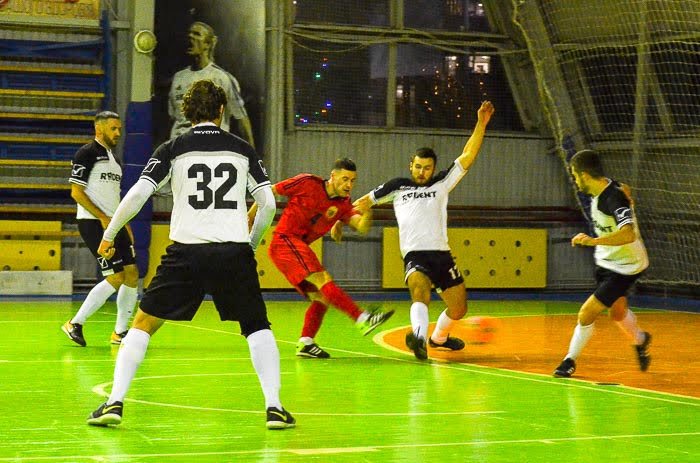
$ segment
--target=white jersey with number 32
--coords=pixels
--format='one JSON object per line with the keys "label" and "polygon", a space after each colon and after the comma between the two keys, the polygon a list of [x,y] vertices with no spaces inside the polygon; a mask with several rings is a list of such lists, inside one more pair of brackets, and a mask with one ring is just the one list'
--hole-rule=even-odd
{"label": "white jersey with number 32", "polygon": [[215,242],[249,243],[249,232],[247,223],[246,189],[252,193],[270,184],[261,160],[251,146],[243,140],[221,129],[212,123],[203,123],[195,126],[185,133],[161,145],[155,152],[142,172],[141,178],[148,180],[158,189],[170,182],[173,195],[173,207],[171,219],[170,239],[178,243],[193,244]]}

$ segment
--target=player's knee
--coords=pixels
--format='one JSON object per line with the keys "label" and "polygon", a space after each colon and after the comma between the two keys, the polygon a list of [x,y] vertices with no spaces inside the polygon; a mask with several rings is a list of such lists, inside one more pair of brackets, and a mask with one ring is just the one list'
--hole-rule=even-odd
{"label": "player's knee", "polygon": [[104,278],[116,289],[118,289],[124,282],[124,272],[120,272],[113,274],[106,277]]}
{"label": "player's knee", "polygon": [[578,323],[583,326],[587,326],[591,324],[596,320],[597,314],[593,314],[587,311],[580,311],[578,315]]}
{"label": "player's knee", "polygon": [[123,274],[124,274],[123,284],[132,287],[136,287],[138,284],[138,276],[139,278],[138,269],[134,266],[125,267]]}
{"label": "player's knee", "polygon": [[270,329],[270,322],[266,319],[264,320],[249,320],[240,322],[241,332],[242,335],[247,338],[247,337],[256,332],[261,330]]}

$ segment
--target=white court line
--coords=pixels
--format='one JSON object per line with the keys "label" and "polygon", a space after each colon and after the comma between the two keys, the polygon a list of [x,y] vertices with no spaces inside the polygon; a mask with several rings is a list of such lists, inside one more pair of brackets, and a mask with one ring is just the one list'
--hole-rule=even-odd
{"label": "white court line", "polygon": [[[446,360],[431,359],[431,362],[424,363],[433,367],[453,369],[487,375],[540,383],[563,387],[571,387],[590,390],[598,392],[614,394],[633,397],[699,407],[700,402],[690,402],[670,399],[648,395],[636,394],[598,387],[589,386],[590,382],[585,381],[574,378],[569,378],[565,381],[553,379],[547,375],[527,372],[520,372],[492,367],[483,367],[472,364],[448,364]],[[367,357],[404,362],[415,365],[417,363],[413,358],[412,354],[391,346],[383,341],[383,337],[390,332],[407,328],[407,325],[380,332],[374,335],[372,340],[380,346],[408,357],[410,359],[403,359],[341,349],[331,348],[324,346],[326,350]],[[698,400],[693,397],[674,394],[670,393],[653,391],[621,385],[616,387],[652,394],[675,397],[685,399]],[[239,335],[239,333],[222,330],[200,327],[189,324],[180,323],[171,325],[231,335]],[[279,340],[276,341],[291,344],[296,344],[296,342]]]}
{"label": "white court line", "polygon": [[[464,415],[502,414],[507,412],[503,411],[475,411],[453,412],[405,412],[361,413],[332,413],[298,412],[295,411],[294,415],[305,416],[342,416],[347,417],[358,416],[362,417],[371,416],[425,416]],[[237,413],[263,414],[265,411],[253,410],[227,409],[221,408],[193,406],[126,398],[125,402],[131,402],[175,408],[180,408],[201,411],[211,411]],[[133,381],[147,380],[152,379],[162,379],[180,377],[226,376],[235,376],[254,375],[257,373],[212,373],[210,374],[194,374],[164,375],[134,378]],[[109,397],[109,393],[105,392],[105,388],[114,382],[104,382],[93,387],[92,391],[101,396],[105,397]],[[282,375],[289,374],[293,374],[290,372],[281,372]]]}
{"label": "white court line", "polygon": [[[35,324],[39,323],[46,324],[55,324],[60,327],[65,321],[41,320],[26,321],[14,320],[0,320],[0,323],[5,324],[15,323],[28,324]],[[114,320],[90,320],[89,324],[98,323],[114,323]]]}
{"label": "white court line", "polygon": [[424,449],[446,447],[460,447],[494,445],[533,444],[549,444],[559,442],[595,441],[604,440],[629,439],[699,436],[700,432],[689,432],[685,433],[660,433],[570,437],[561,438],[557,437],[533,439],[492,440],[478,440],[458,442],[428,443],[405,443],[390,445],[360,446],[352,447],[289,449],[269,449],[211,452],[152,453],[122,454],[47,456],[13,457],[2,457],[0,461],[16,462],[34,460],[63,460],[90,459],[98,461],[109,461],[115,459],[128,459],[133,458],[139,460],[146,458],[190,457],[249,455],[281,455],[285,454],[304,455],[316,455],[338,453],[361,453],[408,448],[417,449]]}
{"label": "white court line", "polygon": [[[536,373],[516,371],[494,367],[488,367],[470,363],[458,364],[452,363],[447,359],[431,358],[429,362],[423,362],[423,364],[439,368],[453,369],[487,375],[540,383],[551,385],[584,389],[601,392],[646,399],[700,407],[700,401],[694,397],[664,392],[654,391],[622,385],[615,387],[651,394],[694,400],[696,402],[690,402],[646,395],[637,394],[590,386],[591,382],[575,378],[555,379],[548,375]],[[408,325],[380,332],[373,337],[373,341],[386,349],[408,356],[411,360],[398,359],[391,357],[391,359],[399,361],[409,361],[414,364],[418,363],[413,358],[413,354],[397,348],[387,343],[383,339],[385,335],[395,331],[407,329]],[[371,355],[377,357],[388,359],[385,357]],[[331,350],[324,346],[324,349]]]}
{"label": "white court line", "polygon": [[[115,358],[106,358],[104,359],[58,359],[36,360],[0,360],[0,363],[89,363],[106,362],[115,363]],[[148,362],[161,361],[167,362],[172,361],[178,362],[195,361],[199,362],[204,361],[250,361],[250,357],[244,357],[236,358],[232,357],[226,358],[217,358],[209,357],[207,358],[149,358]],[[116,348],[118,346],[111,346]]]}
{"label": "white court line", "polygon": [[[448,364],[446,360],[441,362],[431,358],[431,362],[422,363],[437,368],[445,368],[492,376],[546,384],[555,386],[576,388],[631,397],[699,407],[700,401],[693,397],[663,392],[651,391],[622,385],[615,388],[642,392],[647,394],[639,394],[606,388],[589,386],[590,382],[585,381],[574,378],[569,378],[564,381],[553,379],[547,375],[527,372],[520,372],[492,367],[483,367],[472,364]],[[391,346],[383,341],[384,336],[393,331],[405,329],[407,325],[380,332],[373,336],[373,341],[382,347],[411,358],[411,360],[340,349],[326,347],[323,349],[361,356],[409,363],[413,365],[417,364],[412,354]],[[172,326],[176,326],[231,335],[240,335],[239,333],[223,330],[200,327],[190,324],[165,322]],[[691,402],[654,396],[650,394],[694,400],[696,402]],[[296,344],[296,342],[276,339],[276,341],[291,344]]]}

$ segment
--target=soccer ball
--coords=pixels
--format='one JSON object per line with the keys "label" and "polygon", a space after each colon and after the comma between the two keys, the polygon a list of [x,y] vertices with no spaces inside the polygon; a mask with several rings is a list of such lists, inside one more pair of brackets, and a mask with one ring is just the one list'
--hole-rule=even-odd
{"label": "soccer ball", "polygon": [[500,327],[500,321],[498,318],[483,316],[473,316],[466,319],[467,329],[467,334],[466,339],[469,344],[488,344],[493,342]]}
{"label": "soccer ball", "polygon": [[137,52],[144,54],[151,53],[155,48],[157,44],[156,38],[153,32],[149,30],[140,30],[134,37],[134,46]]}

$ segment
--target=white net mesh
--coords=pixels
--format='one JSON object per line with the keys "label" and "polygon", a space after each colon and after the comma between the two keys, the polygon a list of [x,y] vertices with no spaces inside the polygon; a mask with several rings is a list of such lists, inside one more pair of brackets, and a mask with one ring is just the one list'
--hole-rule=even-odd
{"label": "white net mesh", "polygon": [[643,236],[650,255],[651,266],[640,281],[651,284],[688,286],[696,293],[700,280],[700,0],[629,0],[624,2],[601,0],[582,2],[550,0],[525,1],[513,0],[513,21],[523,35],[533,62],[540,94],[563,160],[567,160],[577,149],[590,148],[602,153],[607,175],[631,185]]}

